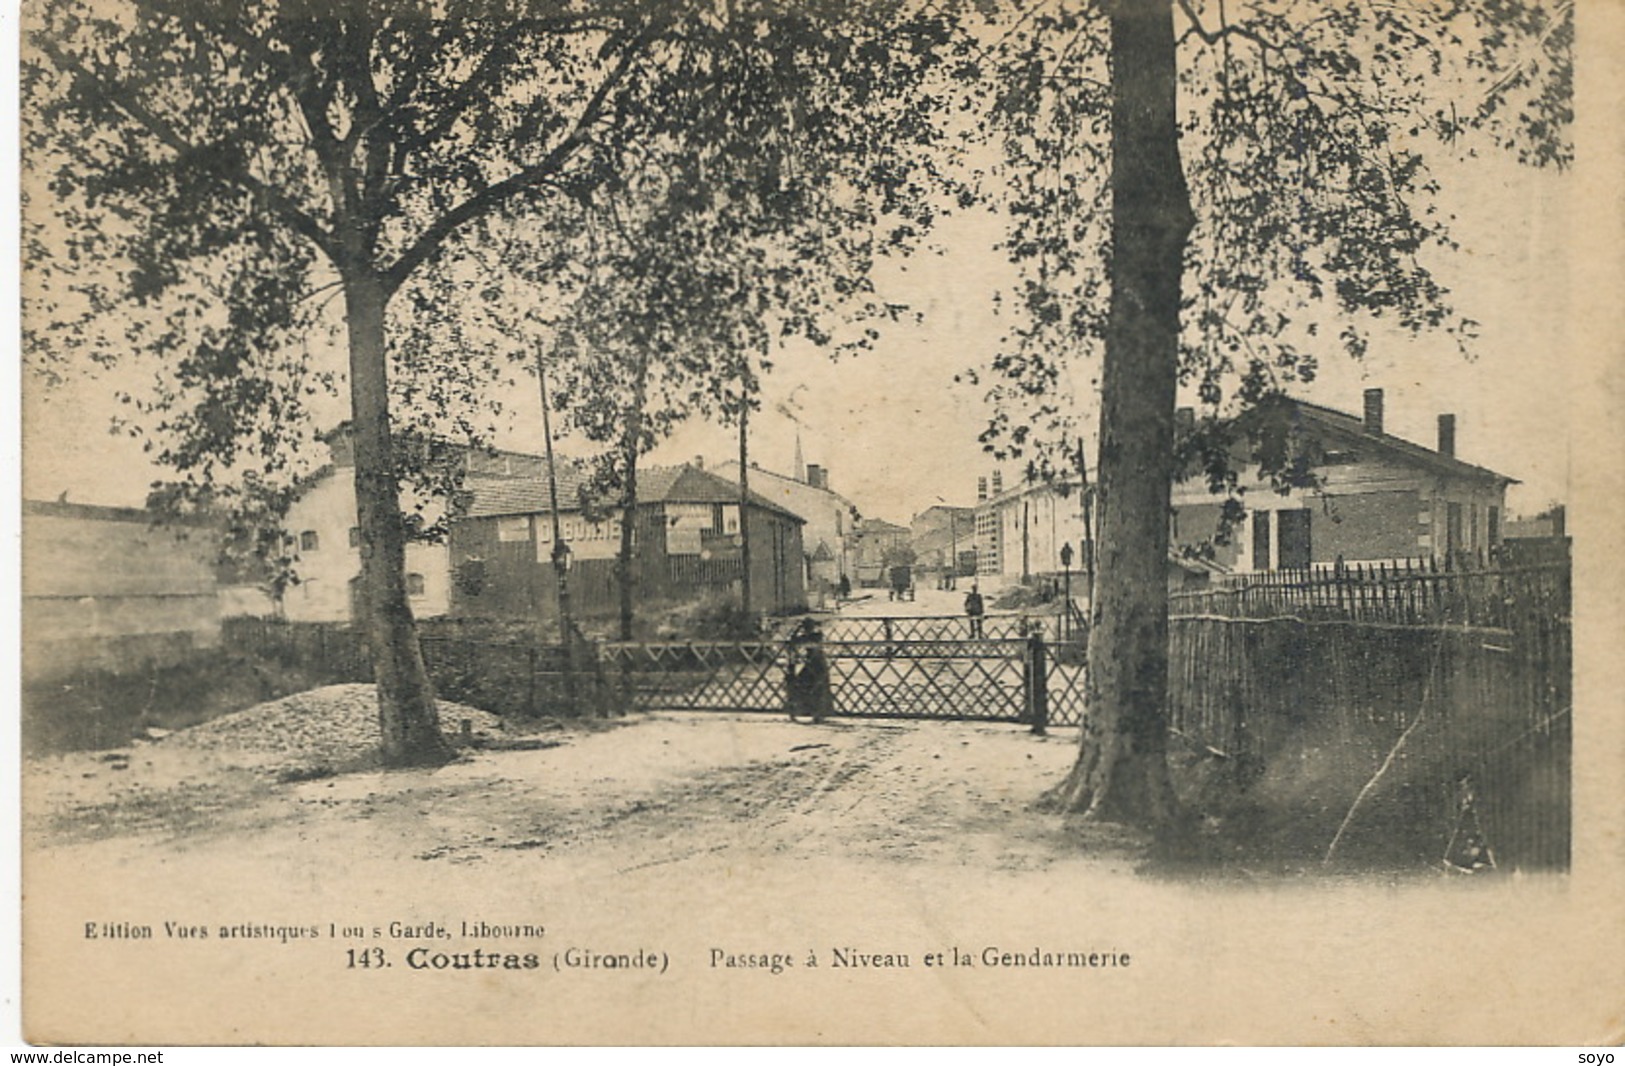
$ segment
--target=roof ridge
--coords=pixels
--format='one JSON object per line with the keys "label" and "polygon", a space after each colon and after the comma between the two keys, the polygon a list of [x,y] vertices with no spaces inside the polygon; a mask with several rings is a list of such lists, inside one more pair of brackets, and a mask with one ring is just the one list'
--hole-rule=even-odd
{"label": "roof ridge", "polygon": [[1384,431],[1373,433],[1364,431],[1364,417],[1315,402],[1284,394],[1289,401],[1300,408],[1308,408],[1312,414],[1331,415],[1351,423],[1363,438],[1411,455],[1415,458],[1453,468],[1458,472],[1491,477],[1515,484],[1519,483],[1517,479],[1452,455],[1447,455],[1404,437]]}

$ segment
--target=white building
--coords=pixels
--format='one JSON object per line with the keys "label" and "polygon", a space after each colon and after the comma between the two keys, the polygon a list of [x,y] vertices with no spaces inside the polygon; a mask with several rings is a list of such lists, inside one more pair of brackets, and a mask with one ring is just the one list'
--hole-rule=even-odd
{"label": "white building", "polygon": [[[322,469],[286,516],[286,530],[294,540],[296,584],[286,590],[282,607],[283,616],[292,621],[350,622],[355,616],[353,601],[361,570],[360,545],[352,466],[334,466]],[[406,578],[410,604],[416,617],[434,617],[449,612],[450,574],[447,544],[409,542],[406,549]]]}
{"label": "white building", "polygon": [[[804,520],[802,532],[808,590],[812,595],[833,590],[844,574],[855,586],[857,582],[850,542],[853,531],[853,503],[829,488],[829,471],[816,464],[807,464],[802,479],[781,475],[752,465],[748,480],[750,490]],[[731,461],[716,466],[714,473],[728,480],[738,482],[739,462]]]}
{"label": "white building", "polygon": [[996,476],[993,493],[977,503],[975,525],[979,576],[997,576],[1018,580],[1064,573],[1061,546],[1071,545],[1073,570],[1080,568],[1085,537],[1084,498],[1080,480],[1075,476],[1022,482],[1007,490]]}
{"label": "white building", "polygon": [[[341,430],[329,440],[333,461],[313,475],[285,518],[284,529],[291,539],[297,583],[286,589],[279,613],[290,621],[349,622],[357,616],[354,600],[361,571],[360,536],[354,488],[354,462],[348,438]],[[407,542],[405,566],[409,602],[415,616],[423,619],[450,613],[451,567],[448,543]],[[458,449],[457,457],[470,488],[477,483],[541,480],[546,474],[543,459],[521,453]],[[445,501],[435,501],[425,507],[424,520],[431,523],[443,515]],[[244,613],[272,613],[276,606],[260,593],[257,608]],[[242,612],[245,599],[237,589],[233,605]]]}

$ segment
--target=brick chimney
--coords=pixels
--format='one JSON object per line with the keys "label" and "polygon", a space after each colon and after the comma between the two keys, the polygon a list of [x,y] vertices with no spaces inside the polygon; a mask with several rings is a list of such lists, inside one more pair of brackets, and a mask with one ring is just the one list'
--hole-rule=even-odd
{"label": "brick chimney", "polygon": [[808,463],[806,467],[806,475],[805,482],[812,487],[822,489],[827,489],[827,472],[820,464]]}
{"label": "brick chimney", "polygon": [[1363,412],[1364,430],[1368,435],[1379,436],[1384,432],[1383,423],[1383,390],[1379,388],[1369,388],[1364,391],[1364,403]]}
{"label": "brick chimney", "polygon": [[1447,457],[1455,457],[1456,422],[1455,415],[1446,413],[1438,415],[1437,449],[1438,453]]}
{"label": "brick chimney", "polygon": [[692,466],[696,469],[704,470],[704,460],[703,455],[695,455],[692,462]]}

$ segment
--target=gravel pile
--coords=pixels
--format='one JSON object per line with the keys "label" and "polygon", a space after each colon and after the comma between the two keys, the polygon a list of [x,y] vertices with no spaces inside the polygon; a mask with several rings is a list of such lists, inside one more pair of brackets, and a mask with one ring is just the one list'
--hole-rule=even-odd
{"label": "gravel pile", "polygon": [[[343,684],[324,687],[251,707],[169,735],[161,743],[165,746],[265,756],[278,765],[337,768],[367,758],[376,752],[379,736],[375,687],[370,684]],[[438,703],[441,727],[454,742],[461,730],[461,720],[469,720],[475,737],[492,738],[502,731],[501,719],[487,712],[442,700]]]}

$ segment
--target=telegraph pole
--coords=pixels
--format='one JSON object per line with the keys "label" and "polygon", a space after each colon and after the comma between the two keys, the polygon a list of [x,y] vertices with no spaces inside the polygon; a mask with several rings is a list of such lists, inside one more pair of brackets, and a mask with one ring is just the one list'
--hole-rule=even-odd
{"label": "telegraph pole", "polygon": [[[577,710],[577,696],[574,663],[574,629],[568,578],[570,564],[569,549],[562,534],[555,460],[550,421],[550,407],[547,389],[545,361],[539,349],[537,363],[543,425],[553,543],[551,557],[556,583],[559,623],[563,647],[566,697],[572,713]],[[546,630],[540,610],[537,611],[537,628],[545,646]]]}
{"label": "telegraph pole", "polygon": [[748,482],[749,461],[748,448],[748,426],[749,400],[742,386],[739,417],[739,510],[741,577],[741,613],[748,624],[751,618],[752,605],[751,574],[751,546],[748,525],[749,491]]}

